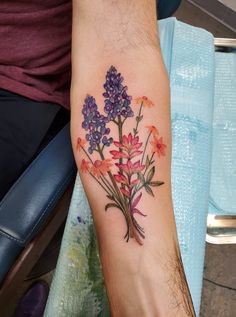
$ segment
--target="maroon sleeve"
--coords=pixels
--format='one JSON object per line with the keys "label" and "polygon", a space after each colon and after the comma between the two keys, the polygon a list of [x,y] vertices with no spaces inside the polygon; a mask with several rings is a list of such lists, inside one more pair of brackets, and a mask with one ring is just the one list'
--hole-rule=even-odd
{"label": "maroon sleeve", "polygon": [[15,0],[7,1],[0,1],[0,88],[8,90],[30,98],[34,100],[53,102],[57,103],[68,108],[69,104],[70,70],[71,28],[71,16],[72,6],[71,1],[61,0],[27,0],[21,1]]}

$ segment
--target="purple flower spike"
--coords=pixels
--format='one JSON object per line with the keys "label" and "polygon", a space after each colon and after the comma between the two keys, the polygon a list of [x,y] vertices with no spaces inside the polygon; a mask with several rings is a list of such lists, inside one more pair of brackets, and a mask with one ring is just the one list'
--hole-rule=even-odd
{"label": "purple flower spike", "polygon": [[113,142],[113,138],[109,138],[106,136],[110,133],[110,129],[106,127],[106,123],[108,122],[108,118],[103,115],[101,115],[97,108],[97,105],[95,100],[94,97],[87,95],[85,99],[82,111],[83,117],[84,115],[84,120],[82,123],[82,128],[89,132],[86,134],[86,138],[90,145],[88,149],[88,153],[92,154],[94,150],[96,150],[99,145],[105,146],[109,146]]}
{"label": "purple flower spike", "polygon": [[125,118],[135,116],[130,106],[132,97],[127,94],[127,86],[122,86],[123,78],[120,73],[118,73],[115,67],[111,66],[107,73],[106,77],[106,81],[104,85],[105,92],[102,94],[105,98],[105,105],[104,110],[108,115],[108,120],[116,120],[117,116],[121,116]]}

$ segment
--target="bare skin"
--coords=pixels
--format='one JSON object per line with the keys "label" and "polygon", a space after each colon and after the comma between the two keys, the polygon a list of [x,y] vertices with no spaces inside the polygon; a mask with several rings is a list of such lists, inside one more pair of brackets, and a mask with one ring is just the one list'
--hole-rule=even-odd
{"label": "bare skin", "polygon": [[[169,82],[161,54],[158,38],[156,23],[155,0],[116,1],[100,0],[93,1],[83,0],[73,0],[72,71],[71,100],[71,134],[73,148],[77,164],[92,211],[97,234],[102,265],[112,316],[116,317],[171,316],[195,316],[192,303],[184,273],[180,256],[172,203],[170,170],[171,154],[171,142]],[[140,188],[142,195],[139,202],[139,208],[146,216],[135,214],[135,218],[145,232],[143,237],[132,222],[129,211],[129,198],[127,193],[123,195],[120,191],[123,188],[132,188],[119,182],[120,178],[126,177],[130,185],[132,176],[125,173],[120,166],[118,172],[116,162],[132,162],[133,158],[125,158],[124,154],[110,153],[115,147],[114,141],[122,140],[113,121],[107,123],[111,129],[109,135],[113,140],[112,144],[104,147],[102,155],[99,147],[89,152],[89,140],[78,145],[78,140],[85,140],[89,131],[84,128],[82,110],[87,108],[86,96],[93,96],[96,100],[97,110],[105,116],[110,114],[104,112],[104,89],[103,85],[106,80],[106,75],[112,65],[125,77],[122,84],[128,87],[128,95],[133,97],[130,106],[135,114],[128,118],[122,127],[122,135],[138,136],[142,153],[136,153],[137,158],[141,163],[143,152],[153,154],[155,171],[153,179],[161,181],[161,185],[151,187],[153,195]],[[107,194],[108,190],[118,193],[118,201],[122,196],[125,212],[113,205],[105,212],[105,206],[110,202]],[[142,119],[136,132],[137,116],[142,102],[139,96],[146,97],[153,103],[142,107]],[[105,157],[109,159],[109,166],[105,166],[104,174],[98,175],[99,169],[94,165],[94,161],[104,164]],[[150,125],[156,127],[158,131],[155,139],[153,131],[148,140],[146,150],[145,146]],[[124,153],[124,149],[117,142],[117,151]],[[152,150],[155,144],[159,147],[156,151]],[[115,160],[120,155],[124,157]],[[128,227],[128,239],[126,233]]]}

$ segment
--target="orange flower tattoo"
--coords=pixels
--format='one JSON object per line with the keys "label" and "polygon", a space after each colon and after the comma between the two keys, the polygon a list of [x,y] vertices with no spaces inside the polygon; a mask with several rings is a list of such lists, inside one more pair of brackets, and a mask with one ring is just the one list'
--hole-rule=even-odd
{"label": "orange flower tattoo", "polygon": [[96,160],[91,168],[91,173],[96,177],[100,177],[106,173],[109,172],[112,165],[111,161],[110,159],[106,159],[104,160]]}
{"label": "orange flower tattoo", "polygon": [[154,135],[158,135],[159,133],[158,129],[154,126],[146,126],[146,127],[149,131],[151,133]]}
{"label": "orange flower tattoo", "polygon": [[81,163],[81,167],[80,165],[81,169],[81,171],[84,172],[88,172],[90,169],[90,165],[91,163],[90,162],[85,160],[84,158]]}
{"label": "orange flower tattoo", "polygon": [[157,138],[158,137],[154,135],[154,137],[153,141],[149,142],[152,144],[153,148],[152,148],[154,153],[155,152],[158,156],[158,157],[165,156],[166,152],[165,154],[166,145],[163,142],[163,137]]}
{"label": "orange flower tattoo", "polygon": [[83,147],[84,147],[85,143],[86,145],[86,140],[83,139],[79,137],[77,140],[77,142],[76,149],[79,150]]}
{"label": "orange flower tattoo", "polygon": [[139,97],[135,99],[135,103],[139,105],[140,104],[141,104],[145,107],[150,108],[154,106],[154,104],[148,97],[144,96],[140,97]]}

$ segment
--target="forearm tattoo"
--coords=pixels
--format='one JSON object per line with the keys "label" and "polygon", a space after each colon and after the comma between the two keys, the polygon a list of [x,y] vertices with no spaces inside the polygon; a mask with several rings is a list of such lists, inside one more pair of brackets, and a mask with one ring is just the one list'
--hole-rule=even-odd
{"label": "forearm tattoo", "polygon": [[[127,88],[123,83],[124,79],[114,66],[111,66],[106,75],[106,80],[104,84],[104,113],[100,113],[94,97],[88,94],[84,101],[82,112],[83,116],[82,128],[86,131],[84,137],[77,138],[77,150],[82,151],[85,155],[81,163],[81,172],[89,173],[94,180],[100,185],[107,195],[108,201],[105,207],[106,212],[111,207],[118,208],[123,214],[126,221],[127,228],[124,238],[128,243],[130,238],[134,238],[141,246],[145,237],[144,228],[139,225],[136,216],[145,217],[147,216],[138,206],[144,191],[149,195],[154,196],[152,188],[164,185],[163,181],[154,179],[156,171],[155,162],[165,156],[166,146],[163,142],[163,137],[160,136],[158,129],[154,126],[142,126],[142,121],[148,108],[155,107],[154,103],[150,99],[145,96],[134,98],[128,95]],[[140,128],[145,128],[147,132],[146,138],[143,143],[140,139],[139,134]],[[129,130],[130,126],[129,119],[135,116],[135,123],[130,132]],[[111,130],[113,131],[117,128],[117,139],[113,139],[110,135]],[[124,128],[129,131],[124,134]]]}

